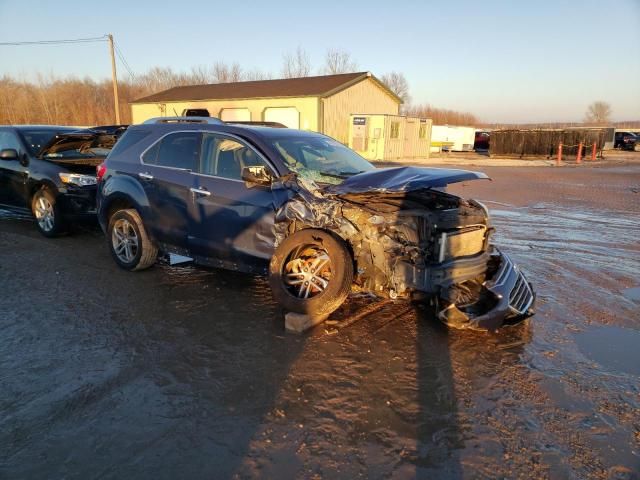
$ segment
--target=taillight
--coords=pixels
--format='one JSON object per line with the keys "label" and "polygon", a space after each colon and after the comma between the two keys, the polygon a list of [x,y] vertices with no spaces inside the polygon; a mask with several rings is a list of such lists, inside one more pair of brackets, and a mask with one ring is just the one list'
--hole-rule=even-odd
{"label": "taillight", "polygon": [[105,174],[107,169],[105,164],[103,163],[102,163],[96,167],[96,178],[97,182],[100,182]]}

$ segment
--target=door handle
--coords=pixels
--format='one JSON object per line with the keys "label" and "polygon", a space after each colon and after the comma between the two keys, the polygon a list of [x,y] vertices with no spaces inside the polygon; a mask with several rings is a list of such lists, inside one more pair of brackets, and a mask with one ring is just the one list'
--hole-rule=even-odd
{"label": "door handle", "polygon": [[148,173],[144,172],[138,174],[139,177],[145,180],[153,180],[154,176]]}
{"label": "door handle", "polygon": [[197,188],[190,188],[190,191],[195,195],[211,196],[211,192],[205,189]]}

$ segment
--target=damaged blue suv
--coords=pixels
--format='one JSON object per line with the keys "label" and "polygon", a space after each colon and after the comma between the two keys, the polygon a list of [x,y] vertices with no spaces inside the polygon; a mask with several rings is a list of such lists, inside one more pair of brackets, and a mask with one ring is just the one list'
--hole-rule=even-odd
{"label": "damaged blue suv", "polygon": [[288,311],[324,316],[341,306],[354,286],[382,297],[430,301],[436,306],[438,319],[455,328],[492,329],[532,314],[535,295],[531,285],[510,258],[492,246],[488,210],[481,203],[446,193],[448,183],[488,178],[482,173],[451,169],[404,167],[378,169],[336,140],[322,134],[290,129],[228,124],[214,118],[179,117],[155,119],[130,127],[98,170],[98,216],[115,263],[126,270],[141,270],[154,264],[159,252],[185,255],[202,265],[268,275],[274,298]]}

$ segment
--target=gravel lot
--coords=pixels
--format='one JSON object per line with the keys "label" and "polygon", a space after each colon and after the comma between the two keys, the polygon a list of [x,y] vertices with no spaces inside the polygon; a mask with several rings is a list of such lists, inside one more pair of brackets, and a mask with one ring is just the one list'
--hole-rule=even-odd
{"label": "gravel lot", "polygon": [[[538,314],[522,324],[493,333],[447,331],[421,309],[398,302],[386,306],[332,335],[324,325],[303,336],[283,333],[283,317],[263,279],[228,272],[162,265],[134,275],[117,269],[98,228],[85,228],[70,236],[51,241],[39,236],[31,220],[9,213],[0,214],[0,478],[358,478],[638,478],[640,452],[640,164],[571,167],[481,167],[495,180],[457,185],[452,190],[488,203],[498,230],[495,240],[523,266],[538,291]],[[367,305],[370,299],[353,297],[340,317]]]}

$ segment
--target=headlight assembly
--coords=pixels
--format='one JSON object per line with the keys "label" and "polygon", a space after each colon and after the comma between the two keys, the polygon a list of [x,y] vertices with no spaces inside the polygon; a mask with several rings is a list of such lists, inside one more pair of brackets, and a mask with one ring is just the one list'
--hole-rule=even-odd
{"label": "headlight assembly", "polygon": [[70,184],[78,186],[85,186],[96,185],[96,178],[95,176],[79,174],[71,173],[59,173],[59,176],[62,182],[66,184]]}

